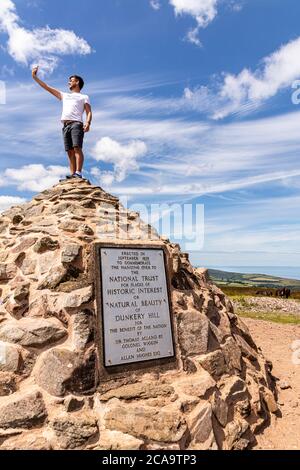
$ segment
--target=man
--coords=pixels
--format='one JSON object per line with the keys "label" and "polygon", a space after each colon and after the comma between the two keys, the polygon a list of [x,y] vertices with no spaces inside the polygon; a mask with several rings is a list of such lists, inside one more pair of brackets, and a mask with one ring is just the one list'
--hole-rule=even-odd
{"label": "man", "polygon": [[[61,120],[63,124],[63,130],[62,128],[65,149],[68,154],[70,166],[70,175],[65,176],[67,179],[72,178],[82,178],[82,171],[84,160],[84,156],[82,150],[83,145],[84,133],[89,132],[92,119],[92,112],[90,102],[88,95],[81,94],[81,90],[85,84],[81,77],[74,75],[69,78],[69,84],[70,93],[64,93],[49,86],[37,77],[39,66],[32,69],[32,77],[40,86],[60,100],[63,105]],[[86,123],[83,125],[83,116],[84,110],[86,113]]]}

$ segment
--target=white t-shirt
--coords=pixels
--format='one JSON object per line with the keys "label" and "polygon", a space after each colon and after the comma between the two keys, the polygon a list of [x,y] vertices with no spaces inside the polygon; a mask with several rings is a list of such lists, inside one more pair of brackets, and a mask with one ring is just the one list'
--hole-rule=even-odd
{"label": "white t-shirt", "polygon": [[88,95],[83,94],[75,92],[69,93],[60,92],[62,97],[63,108],[62,112],[61,121],[78,121],[83,122],[83,116],[84,108],[85,104],[90,104],[90,100]]}

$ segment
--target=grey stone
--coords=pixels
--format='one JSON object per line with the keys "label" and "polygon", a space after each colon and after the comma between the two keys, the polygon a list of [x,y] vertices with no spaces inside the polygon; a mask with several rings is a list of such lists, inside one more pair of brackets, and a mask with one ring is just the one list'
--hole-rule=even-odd
{"label": "grey stone", "polygon": [[14,291],[13,296],[14,298],[17,302],[28,301],[29,294],[30,288],[30,284],[28,283],[23,283],[25,284],[18,285]]}
{"label": "grey stone", "polygon": [[38,385],[39,385],[51,395],[60,397],[70,393],[75,394],[82,394],[87,393],[94,389],[96,380],[96,360],[95,353],[91,351],[84,355],[61,348],[57,348],[44,352],[39,359],[34,371],[35,378]]}
{"label": "grey stone", "polygon": [[15,264],[11,263],[5,264],[1,263],[0,266],[0,281],[7,281],[14,278],[16,276],[17,272],[17,267]]}
{"label": "grey stone", "polygon": [[92,297],[93,293],[93,289],[92,286],[89,286],[84,288],[73,291],[70,293],[65,295],[61,305],[62,308],[77,308],[90,301]]}
{"label": "grey stone", "polygon": [[51,239],[53,238],[48,237],[44,237],[39,240],[38,240],[33,249],[37,253],[43,253],[47,251],[54,251],[58,249],[59,248],[59,244],[58,241]]}
{"label": "grey stone", "polygon": [[225,427],[227,423],[228,419],[228,406],[225,400],[223,400],[219,394],[215,394],[212,401],[212,407],[213,413],[216,418],[223,428],[224,427]]}
{"label": "grey stone", "polygon": [[159,409],[155,409],[142,405],[136,405],[115,403],[110,405],[104,417],[106,428],[111,430],[115,430],[130,434],[141,439],[148,439],[160,442],[177,442],[181,440],[186,431],[187,427],[185,421],[176,408],[172,407],[166,407]]}
{"label": "grey stone", "polygon": [[67,220],[65,220],[60,222],[59,227],[62,230],[69,232],[76,232],[80,230],[80,223],[76,222],[75,222],[71,219]]}
{"label": "grey stone", "polygon": [[208,373],[217,378],[227,372],[227,367],[226,365],[224,356],[221,350],[217,350],[215,351],[199,357],[198,356],[198,360],[200,364]]}
{"label": "grey stone", "polygon": [[92,438],[96,438],[98,435],[98,426],[95,417],[86,412],[81,412],[72,414],[62,413],[58,415],[51,421],[50,425],[56,434],[57,442],[57,447],[61,449],[74,449],[79,448],[88,442]]}
{"label": "grey stone", "polygon": [[34,274],[36,268],[37,262],[36,260],[29,258],[25,258],[22,263],[20,267],[21,270],[24,275],[29,275]]}
{"label": "grey stone", "polygon": [[95,450],[106,450],[104,451],[114,450],[118,451],[119,450],[140,450],[144,443],[144,441],[136,438],[127,434],[122,433],[118,431],[101,430],[99,442]]}
{"label": "grey stone", "polygon": [[19,350],[14,346],[1,341],[0,342],[0,371],[3,372],[18,372],[20,365],[20,357]]}
{"label": "grey stone", "polygon": [[180,347],[184,355],[193,355],[206,353],[207,349],[208,341],[209,324],[208,320],[205,315],[197,312],[191,312],[182,312],[178,317],[178,330]]}
{"label": "grey stone", "polygon": [[20,436],[16,436],[6,439],[0,447],[1,451],[36,451],[36,450],[41,451],[51,450],[51,446],[47,439],[42,436],[40,430],[36,431],[31,431],[27,433],[24,433]]}
{"label": "grey stone", "polygon": [[72,337],[73,345],[75,349],[80,351],[84,351],[87,345],[94,339],[95,333],[94,317],[92,312],[86,309],[86,310],[80,312],[76,314],[71,317]]}
{"label": "grey stone", "polygon": [[194,374],[191,376],[183,379],[183,380],[176,384],[176,390],[190,396],[203,397],[210,391],[215,387],[216,383],[214,379],[212,378],[210,374],[204,371],[200,374]]}
{"label": "grey stone", "polygon": [[77,257],[79,254],[81,247],[80,245],[76,244],[71,244],[64,247],[64,248],[61,255],[61,262],[64,263],[70,263],[74,261]]}
{"label": "grey stone", "polygon": [[174,388],[169,385],[156,385],[152,383],[136,383],[125,385],[120,387],[109,391],[101,395],[100,398],[101,401],[107,401],[113,398],[116,398],[125,400],[142,399],[146,399],[160,397],[160,398],[172,395],[174,392]]}
{"label": "grey stone", "polygon": [[24,318],[18,321],[9,320],[0,325],[0,340],[19,344],[23,346],[40,347],[46,344],[50,344],[59,340],[66,336],[67,332],[64,328],[60,326],[59,322],[55,320],[50,321],[42,319]]}
{"label": "grey stone", "polygon": [[248,394],[246,384],[240,377],[236,376],[229,377],[225,377],[223,381],[219,384],[219,388],[221,392],[223,399],[228,403],[235,403],[239,401],[242,401],[248,398]]}
{"label": "grey stone", "polygon": [[23,251],[25,251],[33,245],[34,245],[37,240],[37,238],[35,237],[22,237],[20,243],[11,250],[13,254],[14,253],[19,253]]}
{"label": "grey stone", "polygon": [[79,399],[72,397],[68,397],[64,400],[64,404],[67,412],[73,412],[81,410],[84,406],[85,402],[84,403],[84,399]]}
{"label": "grey stone", "polygon": [[0,372],[0,397],[3,396],[9,395],[17,391],[17,389],[16,378],[14,374],[7,372]]}
{"label": "grey stone", "polygon": [[67,278],[68,271],[67,268],[62,265],[58,265],[60,266],[53,266],[43,280],[39,283],[38,288],[39,290],[46,289],[55,289],[60,283],[64,282]]}
{"label": "grey stone", "polygon": [[236,369],[240,371],[241,371],[241,355],[242,355],[240,347],[237,344],[235,340],[231,337],[228,337],[225,342],[221,347],[226,363],[230,369]]}
{"label": "grey stone", "polygon": [[257,353],[248,343],[244,338],[239,335],[234,335],[234,338],[241,349],[242,355],[250,360],[250,361],[255,362],[257,361],[258,357],[257,358]]}
{"label": "grey stone", "polygon": [[[243,435],[249,428],[249,424],[244,420],[240,419],[242,420],[233,421],[228,424],[225,429],[225,441],[224,445],[223,450],[231,450],[233,449],[235,445]],[[249,442],[250,441],[247,441],[247,446]]]}
{"label": "grey stone", "polygon": [[212,418],[212,408],[210,403],[200,403],[190,414],[187,419],[188,426],[191,438],[191,440],[195,442],[204,443],[210,436],[213,431]]}
{"label": "grey stone", "polygon": [[4,404],[0,405],[0,428],[6,429],[11,428],[23,428],[28,429],[40,425],[45,421],[47,414],[41,393],[37,392],[33,392],[25,394],[13,394]]}

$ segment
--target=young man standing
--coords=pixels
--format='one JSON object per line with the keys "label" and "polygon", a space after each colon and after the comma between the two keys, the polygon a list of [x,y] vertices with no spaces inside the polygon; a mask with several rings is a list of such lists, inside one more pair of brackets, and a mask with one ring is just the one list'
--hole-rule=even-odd
{"label": "young man standing", "polygon": [[[61,120],[63,124],[63,130],[62,128],[65,149],[68,154],[70,166],[70,174],[65,178],[82,178],[82,171],[84,160],[84,156],[82,151],[84,135],[85,132],[89,132],[92,119],[92,112],[90,102],[88,95],[81,94],[81,90],[85,84],[81,77],[74,75],[69,78],[69,84],[70,93],[64,93],[49,86],[37,77],[38,67],[35,67],[32,71],[32,77],[40,86],[60,100],[63,105]],[[83,124],[83,114],[85,110],[87,118],[85,124]]]}

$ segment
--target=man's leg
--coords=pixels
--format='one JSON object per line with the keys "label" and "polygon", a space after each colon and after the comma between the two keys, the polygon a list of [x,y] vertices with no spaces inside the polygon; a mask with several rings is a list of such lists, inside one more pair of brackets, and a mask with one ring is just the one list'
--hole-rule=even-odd
{"label": "man's leg", "polygon": [[76,171],[76,160],[75,153],[74,149],[70,149],[72,150],[68,150],[69,163],[70,167],[70,172],[72,176]]}
{"label": "man's leg", "polygon": [[74,151],[76,162],[76,167],[75,171],[79,173],[83,172],[82,171],[84,160],[84,155],[81,148],[79,147],[74,147]]}

